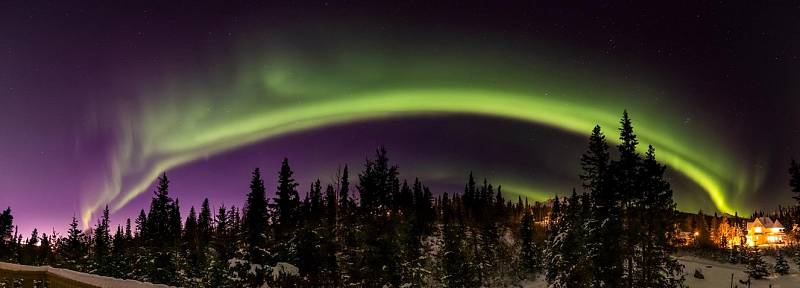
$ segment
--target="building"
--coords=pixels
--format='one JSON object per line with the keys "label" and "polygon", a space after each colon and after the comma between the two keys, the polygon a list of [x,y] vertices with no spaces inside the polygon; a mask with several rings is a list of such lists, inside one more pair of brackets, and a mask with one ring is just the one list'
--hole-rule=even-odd
{"label": "building", "polygon": [[785,232],[785,228],[777,219],[774,221],[769,217],[761,217],[753,219],[755,221],[748,221],[746,228],[747,229],[746,242],[748,246],[781,245],[785,245],[785,240],[786,236]]}

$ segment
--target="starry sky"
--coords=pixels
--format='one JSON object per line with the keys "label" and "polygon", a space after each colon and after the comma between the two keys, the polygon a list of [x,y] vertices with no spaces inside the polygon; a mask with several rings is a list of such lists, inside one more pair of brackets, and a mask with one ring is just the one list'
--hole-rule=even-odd
{"label": "starry sky", "polygon": [[62,232],[73,215],[90,225],[104,205],[109,205],[115,224],[148,206],[156,175],[166,171],[172,180],[171,193],[180,199],[184,212],[207,197],[214,205],[242,205],[252,168],[261,166],[268,187],[274,187],[281,158],[288,157],[304,192],[315,178],[328,183],[346,163],[356,171],[378,145],[385,145],[405,178],[419,177],[436,192],[460,192],[469,170],[502,186],[507,196],[541,200],[579,188],[579,159],[593,125],[600,124],[613,144],[621,111],[628,108],[641,142],[656,146],[658,158],[667,164],[679,209],[749,214],[755,209],[769,209],[792,202],[786,172],[790,157],[800,154],[800,23],[796,18],[800,5],[777,3],[768,7],[714,3],[667,6],[607,1],[572,7],[530,2],[457,1],[377,3],[352,1],[263,3],[249,2],[208,5],[189,2],[110,4],[31,1],[23,3],[0,2],[0,206],[11,206],[21,233],[37,228]]}

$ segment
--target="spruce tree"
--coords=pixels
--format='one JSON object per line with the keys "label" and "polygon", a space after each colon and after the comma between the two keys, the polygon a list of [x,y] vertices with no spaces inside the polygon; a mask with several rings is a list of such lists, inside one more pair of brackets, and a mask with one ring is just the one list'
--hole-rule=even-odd
{"label": "spruce tree", "polygon": [[638,247],[640,260],[636,262],[638,275],[636,279],[636,286],[650,287],[663,286],[679,286],[682,282],[682,266],[671,255],[674,251],[673,246],[676,222],[675,205],[672,198],[672,191],[669,184],[664,178],[665,167],[656,161],[655,149],[650,145],[642,163],[639,174],[641,178],[639,182],[640,188],[643,194],[640,200],[639,214],[641,226]]}
{"label": "spruce tree", "polygon": [[442,277],[441,281],[445,287],[475,287],[480,285],[475,274],[479,273],[468,259],[465,250],[465,229],[463,219],[457,216],[454,209],[446,203],[449,203],[446,192],[443,197],[444,220],[443,233],[443,240],[444,244],[441,257],[442,273]]}
{"label": "spruce tree", "polygon": [[782,251],[778,251],[778,254],[776,258],[776,263],[774,269],[775,273],[777,273],[781,275],[785,275],[789,273],[790,268],[789,267],[788,262],[785,258]]}
{"label": "spruce tree", "polygon": [[268,258],[267,246],[268,236],[268,228],[267,223],[268,217],[267,208],[268,204],[266,196],[266,192],[259,168],[255,168],[252,174],[250,185],[250,190],[247,196],[245,211],[244,225],[246,254],[245,259],[251,265],[258,265],[252,267],[261,267],[261,269],[255,269],[253,277],[246,281],[252,286],[259,286],[265,281],[266,271],[262,269],[267,266]]}
{"label": "spruce tree", "polygon": [[525,209],[520,225],[520,230],[519,232],[521,244],[520,250],[521,264],[522,271],[527,274],[531,274],[540,271],[541,267],[541,254],[533,238],[534,231],[533,230],[533,218],[529,209]]}
{"label": "spruce tree", "polygon": [[92,273],[107,276],[111,276],[110,263],[111,241],[109,222],[109,210],[107,204],[99,221],[94,232],[94,243],[92,252],[93,256],[93,264]]}
{"label": "spruce tree", "polygon": [[375,216],[385,214],[390,207],[390,200],[398,195],[400,187],[398,176],[397,167],[390,164],[386,149],[381,146],[376,152],[374,160],[369,159],[365,162],[363,171],[359,176],[359,181],[358,190],[360,195],[361,207],[365,214]]}
{"label": "spruce tree", "polygon": [[11,213],[11,208],[7,207],[0,215],[0,261],[8,261],[12,258],[11,251],[14,239],[12,234],[13,232],[13,217]]}
{"label": "spruce tree", "polygon": [[738,245],[733,245],[729,251],[729,254],[727,259],[729,263],[734,264],[738,264],[740,260],[739,250]]}
{"label": "spruce tree", "polygon": [[132,269],[128,256],[128,244],[122,229],[119,225],[113,237],[112,244],[112,248],[110,258],[110,266],[112,267],[110,275],[111,277],[120,278],[130,278],[130,274]]}
{"label": "spruce tree", "polygon": [[752,279],[761,279],[765,277],[769,276],[769,271],[767,263],[764,260],[760,252],[757,248],[752,248],[747,252],[748,257],[745,273],[749,275]]}
{"label": "spruce tree", "polygon": [[196,286],[201,284],[196,280],[200,278],[201,269],[200,256],[201,253],[199,245],[198,223],[196,213],[193,205],[185,222],[183,233],[182,235],[181,248],[182,255],[185,266],[183,267],[184,273],[183,285],[188,286]]}
{"label": "spruce tree", "polygon": [[582,173],[581,177],[584,189],[590,193],[593,204],[586,226],[589,230],[587,232],[587,256],[592,265],[593,286],[603,286],[614,287],[618,286],[623,274],[622,265],[623,261],[621,253],[621,238],[622,227],[619,195],[613,189],[613,180],[611,176],[609,148],[600,126],[595,126],[589,139],[588,149],[581,158]]}
{"label": "spruce tree", "polygon": [[323,205],[323,201],[321,184],[319,179],[315,180],[317,181],[311,183],[309,192],[307,195],[309,202],[306,208],[307,215],[305,215],[304,220],[313,222],[318,223],[322,216],[324,212]]}
{"label": "spruce tree", "polygon": [[198,216],[198,224],[197,228],[198,240],[198,247],[200,251],[201,263],[202,267],[200,268],[205,268],[208,248],[210,244],[212,235],[212,222],[213,220],[208,198],[205,198],[202,204],[200,212]]}
{"label": "spruce tree", "polygon": [[38,230],[35,227],[31,233],[31,236],[27,239],[25,245],[21,254],[22,258],[20,262],[25,265],[39,265],[38,253],[39,247],[39,240],[40,242]]}
{"label": "spruce tree", "polygon": [[67,231],[67,238],[64,239],[59,250],[58,251],[62,260],[60,265],[71,270],[82,271],[84,267],[82,261],[87,252],[88,248],[84,241],[84,234],[78,227],[78,221],[74,215]]}
{"label": "spruce tree", "polygon": [[300,204],[299,195],[296,189],[298,185],[293,178],[294,173],[291,169],[287,158],[284,158],[279,173],[278,184],[276,192],[274,222],[276,226],[275,231],[277,241],[281,242],[289,239],[292,231],[298,227],[299,208]]}
{"label": "spruce tree", "polygon": [[463,204],[468,213],[468,216],[474,216],[472,215],[477,208],[476,202],[477,194],[476,183],[473,176],[473,172],[470,172],[467,183],[465,185],[465,190],[462,198],[463,200]]}
{"label": "spruce tree", "polygon": [[147,225],[147,216],[144,211],[144,209],[141,209],[139,214],[135,221],[136,226],[136,230],[134,233],[134,238],[141,239],[145,238],[149,236],[146,231]]}
{"label": "spruce tree", "polygon": [[143,240],[147,248],[145,255],[150,259],[142,259],[140,269],[144,269],[145,279],[151,282],[172,285],[177,285],[176,279],[177,265],[175,257],[176,246],[179,241],[181,233],[179,209],[178,204],[169,195],[169,181],[165,173],[158,180],[157,188],[154,197],[151,202],[150,209],[146,219],[146,224],[143,230]]}
{"label": "spruce tree", "polygon": [[348,167],[346,164],[339,180],[339,195],[338,199],[341,212],[345,217],[349,215],[355,208],[355,204],[349,192],[349,182]]}
{"label": "spruce tree", "polygon": [[38,257],[39,259],[39,265],[54,265],[54,260],[50,237],[46,234],[42,234],[40,244]]}
{"label": "spruce tree", "polygon": [[638,177],[637,173],[639,169],[641,158],[636,151],[638,140],[634,132],[632,122],[627,111],[624,111],[620,121],[619,136],[620,143],[617,147],[619,152],[619,160],[612,163],[612,168],[614,175],[614,189],[619,194],[621,213],[621,223],[623,228],[621,242],[621,252],[625,269],[623,277],[626,286],[632,287],[635,276],[636,259],[634,259],[635,252],[640,242],[639,236],[641,231],[640,223],[638,202],[641,198],[641,191],[638,186]]}
{"label": "spruce tree", "polygon": [[131,223],[131,219],[127,217],[126,221],[125,232],[124,236],[125,236],[126,241],[131,241],[133,238]]}
{"label": "spruce tree", "polygon": [[562,258],[561,253],[560,244],[565,236],[563,227],[560,225],[561,219],[561,202],[557,195],[553,201],[548,217],[547,232],[548,237],[546,245],[547,245],[545,260],[547,264],[545,266],[546,270],[545,275],[547,282],[553,284],[556,280],[562,268],[561,261]]}
{"label": "spruce tree", "polygon": [[233,236],[230,232],[229,226],[228,213],[225,207],[221,206],[218,210],[214,220],[216,224],[213,232],[213,236],[210,244],[214,252],[209,256],[209,270],[206,283],[211,287],[225,287],[231,285],[227,276],[229,275],[228,270],[229,266],[228,262],[234,253],[235,248],[235,244],[233,240]]}

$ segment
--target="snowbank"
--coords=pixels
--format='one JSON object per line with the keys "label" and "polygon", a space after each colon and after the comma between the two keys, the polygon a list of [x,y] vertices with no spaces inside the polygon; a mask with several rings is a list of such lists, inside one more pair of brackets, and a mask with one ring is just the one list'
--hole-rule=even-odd
{"label": "snowbank", "polygon": [[[712,260],[687,255],[678,257],[679,262],[685,266],[684,271],[686,280],[683,285],[688,288],[703,287],[731,287],[731,275],[733,275],[733,287],[748,287],[747,284],[741,284],[738,280],[747,281],[748,277],[744,271],[746,266],[727,263],[722,263]],[[758,280],[752,280],[750,288],[777,288],[800,287],[800,268],[792,263],[790,265],[790,274],[781,276],[774,274],[766,279]],[[517,286],[525,288],[543,288],[548,286],[542,275],[535,279],[530,279],[519,282]],[[693,276],[695,269],[700,269],[705,279],[698,279]],[[774,257],[763,257],[770,265],[774,265],[775,261]]]}
{"label": "snowbank", "polygon": [[0,263],[0,270],[15,271],[44,272],[52,274],[56,276],[91,285],[99,287],[118,287],[125,288],[148,287],[171,287],[163,284],[154,284],[142,282],[134,280],[127,280],[95,275],[64,269],[47,266],[30,266],[1,262]]}
{"label": "snowbank", "polygon": [[272,269],[272,274],[273,280],[277,281],[281,276],[299,276],[299,268],[291,264],[283,262],[278,262]]}
{"label": "snowbank", "polygon": [[[682,256],[677,259],[685,266],[686,280],[684,284],[688,287],[731,287],[731,275],[733,275],[733,287],[747,287],[747,284],[741,284],[738,280],[747,281],[748,277],[744,271],[746,266],[719,262],[694,256]],[[790,264],[791,268],[791,274],[780,276],[775,274],[765,279],[759,280],[752,280],[751,288],[768,287],[778,288],[785,287],[800,287],[800,275],[796,266]],[[692,276],[696,268],[700,269],[704,275],[704,279],[697,279]],[[765,260],[773,266],[775,261],[773,257],[765,257]]]}

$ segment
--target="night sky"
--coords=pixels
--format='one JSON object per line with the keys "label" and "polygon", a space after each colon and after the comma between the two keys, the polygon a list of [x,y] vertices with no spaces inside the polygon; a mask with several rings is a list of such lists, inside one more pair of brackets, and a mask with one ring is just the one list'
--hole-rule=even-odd
{"label": "night sky", "polygon": [[653,7],[635,3],[598,1],[582,7],[551,7],[537,3],[466,4],[461,1],[380,3],[343,1],[272,4],[244,2],[222,6],[155,2],[113,7],[80,3],[9,1],[0,3],[0,207],[10,206],[22,233],[34,228],[63,231],[73,215],[91,225],[102,206],[109,204],[115,224],[149,206],[154,178],[165,170],[172,181],[170,193],[178,197],[184,213],[208,196],[213,206],[243,204],[252,168],[261,166],[271,196],[281,159],[288,156],[304,193],[312,180],[331,181],[339,168],[348,163],[354,173],[379,145],[385,145],[405,178],[419,177],[437,193],[461,191],[469,171],[502,186],[508,197],[541,200],[579,188],[579,159],[593,125],[600,124],[612,142],[623,110],[628,108],[644,150],[649,143],[657,148],[657,157],[667,164],[679,210],[749,214],[755,209],[772,209],[792,202],[786,172],[791,155],[800,156],[800,4],[775,4],[765,7],[719,3]]}

